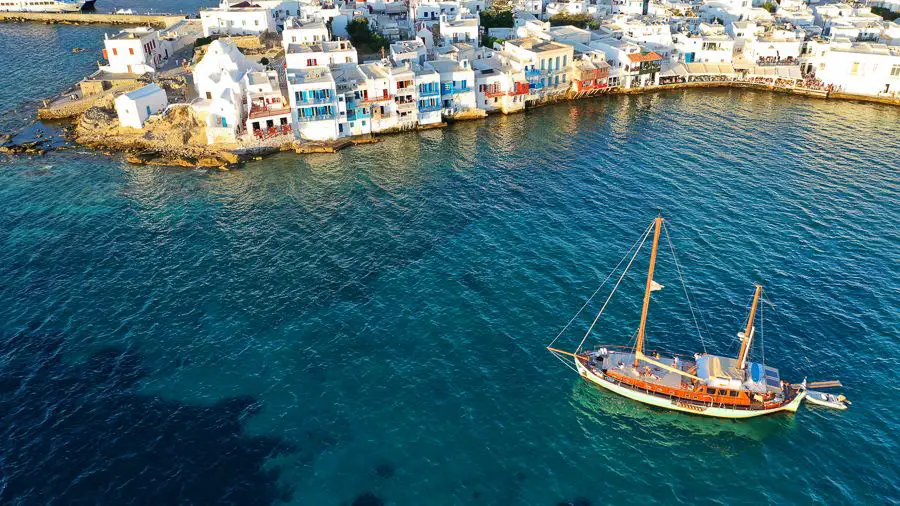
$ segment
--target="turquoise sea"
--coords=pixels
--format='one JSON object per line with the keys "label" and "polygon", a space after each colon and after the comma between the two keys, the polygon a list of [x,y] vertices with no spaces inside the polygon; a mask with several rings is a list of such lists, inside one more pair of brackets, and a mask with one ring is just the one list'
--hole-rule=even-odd
{"label": "turquoise sea", "polygon": [[[900,392],[900,226],[899,108],[728,90],[675,92],[588,100],[394,137],[332,155],[276,156],[230,172],[134,167],[121,159],[76,148],[33,158],[0,158],[0,504],[558,505],[563,504],[900,504],[900,424],[893,400]],[[854,405],[844,413],[804,407],[796,414],[734,423],[659,411],[602,392],[582,382],[544,349],[659,211],[663,213],[703,316],[703,342],[693,328],[666,245],[656,279],[667,288],[654,294],[647,345],[685,352],[737,353],[736,334],[745,318],[755,281],[765,284],[764,347],[753,350],[792,381],[840,379]],[[25,125],[34,97],[47,95],[90,71],[97,54],[70,54],[71,46],[97,48],[105,28],[0,25],[0,60],[15,70],[0,75],[1,130]],[[591,342],[627,343],[637,324],[645,257],[596,328]],[[559,343],[574,348],[602,299],[598,298]]]}

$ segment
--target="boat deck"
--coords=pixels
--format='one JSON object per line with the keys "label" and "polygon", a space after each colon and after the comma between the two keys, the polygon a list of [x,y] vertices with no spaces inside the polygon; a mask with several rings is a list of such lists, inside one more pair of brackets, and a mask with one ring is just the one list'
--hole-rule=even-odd
{"label": "boat deck", "polygon": [[[646,382],[677,389],[685,389],[688,384],[687,378],[676,373],[651,364],[641,363],[637,369],[633,365],[636,355],[627,352],[611,351],[606,357],[602,357],[602,361],[594,361],[588,364],[591,368],[601,370],[614,370],[621,374]],[[668,356],[652,357],[653,359],[689,373],[696,365],[694,361],[679,358],[676,364],[674,357]]]}

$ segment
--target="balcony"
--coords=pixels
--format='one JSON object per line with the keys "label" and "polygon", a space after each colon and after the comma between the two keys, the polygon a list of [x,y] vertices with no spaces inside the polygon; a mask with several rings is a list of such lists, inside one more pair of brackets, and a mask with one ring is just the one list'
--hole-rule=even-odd
{"label": "balcony", "polygon": [[661,68],[660,63],[656,62],[645,62],[640,65],[639,74],[643,75],[646,74],[650,74],[660,72]]}
{"label": "balcony", "polygon": [[524,82],[515,82],[514,85],[514,90],[509,92],[508,95],[511,96],[525,95],[528,94],[530,86],[528,82],[522,83]]}
{"label": "balcony", "polygon": [[254,105],[252,106],[248,115],[249,119],[255,119],[274,116],[291,115],[291,109],[289,108],[274,104],[270,104],[269,106],[260,106]]}
{"label": "balcony", "polygon": [[467,87],[449,87],[441,89],[441,95],[449,95],[465,93],[471,92],[473,88]]}
{"label": "balcony", "polygon": [[443,108],[441,106],[438,102],[434,104],[428,104],[424,105],[420,104],[418,107],[418,111],[422,113],[432,112],[439,111]]}
{"label": "balcony", "polygon": [[419,92],[419,96],[422,97],[435,97],[440,95],[440,91],[437,89],[430,89],[424,90],[420,89]]}
{"label": "balcony", "polygon": [[348,112],[347,117],[347,121],[354,121],[362,119],[368,119],[372,117],[371,113],[353,112]]}
{"label": "balcony", "polygon": [[388,101],[393,101],[393,95],[382,95],[384,96],[370,97],[365,97],[362,99],[362,103],[374,103]]}
{"label": "balcony", "polygon": [[309,116],[298,116],[297,121],[300,123],[314,122],[319,121],[334,120],[336,114],[332,113],[328,114]]}
{"label": "balcony", "polygon": [[502,96],[506,95],[506,92],[501,91],[498,89],[491,89],[484,92],[484,96],[487,98],[493,98]]}
{"label": "balcony", "polygon": [[538,69],[532,69],[530,70],[526,70],[525,73],[526,78],[529,78],[540,77],[542,73],[542,71]]}
{"label": "balcony", "polygon": [[313,105],[331,104],[335,101],[335,97],[331,96],[322,98],[308,97],[305,99],[299,99],[297,102],[298,106]]}
{"label": "balcony", "polygon": [[409,102],[399,103],[398,102],[396,107],[398,111],[412,111],[416,110],[416,102],[412,101]]}

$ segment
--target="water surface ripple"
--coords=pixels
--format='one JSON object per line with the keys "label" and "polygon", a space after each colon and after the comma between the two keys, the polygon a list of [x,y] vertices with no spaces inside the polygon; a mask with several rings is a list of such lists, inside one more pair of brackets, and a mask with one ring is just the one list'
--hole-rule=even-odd
{"label": "water surface ripple", "polygon": [[[329,155],[277,157],[228,173],[129,167],[118,159],[70,150],[35,159],[5,159],[0,174],[0,442],[0,504],[388,504],[405,505],[609,503],[895,503],[899,500],[897,419],[889,401],[898,394],[898,207],[898,110],[875,105],[825,102],[750,92],[671,93],[584,101],[417,134],[386,137],[382,143]],[[543,349],[659,210],[665,214],[710,331],[702,343],[711,351],[733,354],[755,281],[764,283],[772,300],[765,314],[765,357],[791,379],[841,379],[855,405],[844,414],[804,408],[797,415],[734,423],[655,411],[584,385]],[[682,352],[700,349],[670,260],[662,259],[658,281],[669,287],[655,296],[648,341]],[[596,340],[627,342],[636,325],[641,279],[630,278],[596,330]],[[573,346],[588,322],[580,320],[562,342]]]}

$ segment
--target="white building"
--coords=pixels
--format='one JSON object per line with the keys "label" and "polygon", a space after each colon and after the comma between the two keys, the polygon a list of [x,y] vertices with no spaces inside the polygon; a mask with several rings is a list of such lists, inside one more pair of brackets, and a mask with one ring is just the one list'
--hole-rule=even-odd
{"label": "white building", "polygon": [[475,73],[476,95],[476,103],[479,108],[489,112],[513,113],[524,109],[529,87],[525,77],[524,71],[515,69],[503,60],[498,54],[489,58],[474,60],[472,64]]}
{"label": "white building", "polygon": [[229,41],[221,39],[212,42],[204,56],[193,70],[194,85],[200,99],[192,105],[205,118],[209,143],[233,141],[244,125],[243,88],[242,83],[247,72],[263,72],[262,66],[249,60]]}
{"label": "white building", "polygon": [[294,17],[290,17],[285,22],[284,29],[282,33],[283,46],[287,51],[290,44],[299,44],[329,41],[330,37],[327,26],[320,20],[311,20],[307,21]]}
{"label": "white building", "polygon": [[440,87],[440,74],[436,71],[432,69],[417,65],[411,65],[415,75],[415,84],[417,93],[418,120],[420,125],[428,125],[440,123],[442,120],[442,107]]}
{"label": "white building", "polygon": [[900,97],[900,48],[870,43],[858,43],[848,47],[833,47],[824,55],[823,64],[816,72],[817,78],[846,92],[855,94]]}
{"label": "white building", "polygon": [[400,41],[390,44],[390,53],[392,61],[398,64],[406,62],[422,65],[426,61],[427,53],[427,49],[423,41],[418,39]]}
{"label": "white building", "polygon": [[474,88],[474,73],[467,60],[460,61],[450,60],[436,60],[426,62],[425,67],[436,71],[440,77],[441,104],[444,116],[451,117],[469,112],[476,109],[476,98]]}
{"label": "white building", "polygon": [[479,30],[479,18],[475,17],[464,17],[450,18],[443,14],[440,19],[439,28],[439,32],[444,44],[449,44],[459,42],[471,43],[476,46],[480,45]]}
{"label": "white building", "polygon": [[286,69],[297,69],[327,65],[332,65],[344,63],[358,63],[358,55],[356,50],[349,41],[341,40],[339,41],[328,41],[312,43],[297,44],[291,43],[288,47],[285,56]]}
{"label": "white building", "polygon": [[718,24],[712,25],[701,23],[699,29],[699,33],[676,33],[673,37],[675,48],[673,60],[686,63],[720,63],[731,64],[733,61],[735,41],[725,33],[724,27]]}
{"label": "white building", "polygon": [[223,0],[220,7],[200,10],[200,16],[203,28],[203,35],[207,37],[214,34],[233,35],[257,35],[266,32],[276,32],[275,19],[271,10],[245,1],[235,4],[229,4],[227,0]]}
{"label": "white building", "polygon": [[514,69],[524,71],[529,87],[530,95],[534,98],[564,92],[570,87],[569,71],[574,59],[574,48],[570,45],[535,37],[528,37],[519,39],[507,40],[503,46],[503,55]]}
{"label": "white building", "polygon": [[134,91],[118,96],[115,101],[115,106],[121,127],[143,128],[144,123],[150,116],[162,113],[168,105],[167,97],[165,91],[156,84],[152,83]]}
{"label": "white building", "polygon": [[245,112],[246,116],[246,131],[255,137],[261,139],[281,135],[292,135],[292,116],[288,101],[283,94],[278,72],[270,70],[261,72],[249,72],[243,77],[242,84],[246,98]]}
{"label": "white building", "polygon": [[391,88],[397,86],[392,83],[392,78],[389,69],[381,63],[367,63],[359,66],[366,77],[366,88],[364,92],[363,102],[369,104],[371,111],[372,132],[390,131],[398,127],[397,105]]}
{"label": "white building", "polygon": [[366,96],[368,87],[366,75],[361,71],[359,65],[354,63],[331,65],[330,71],[335,81],[338,98],[338,136],[353,136],[370,134],[372,130],[371,119],[371,104],[366,100]]}
{"label": "white building", "polygon": [[294,127],[296,137],[302,140],[322,141],[333,140],[339,138],[338,121],[338,100],[335,81],[328,67],[321,66],[302,69],[292,69],[287,71],[287,83]]}
{"label": "white building", "polygon": [[109,65],[101,66],[101,70],[113,73],[128,73],[139,74],[154,73],[159,66],[169,58],[169,44],[161,40],[157,30],[145,27],[125,29],[112,36],[104,35],[104,44],[103,55]]}

